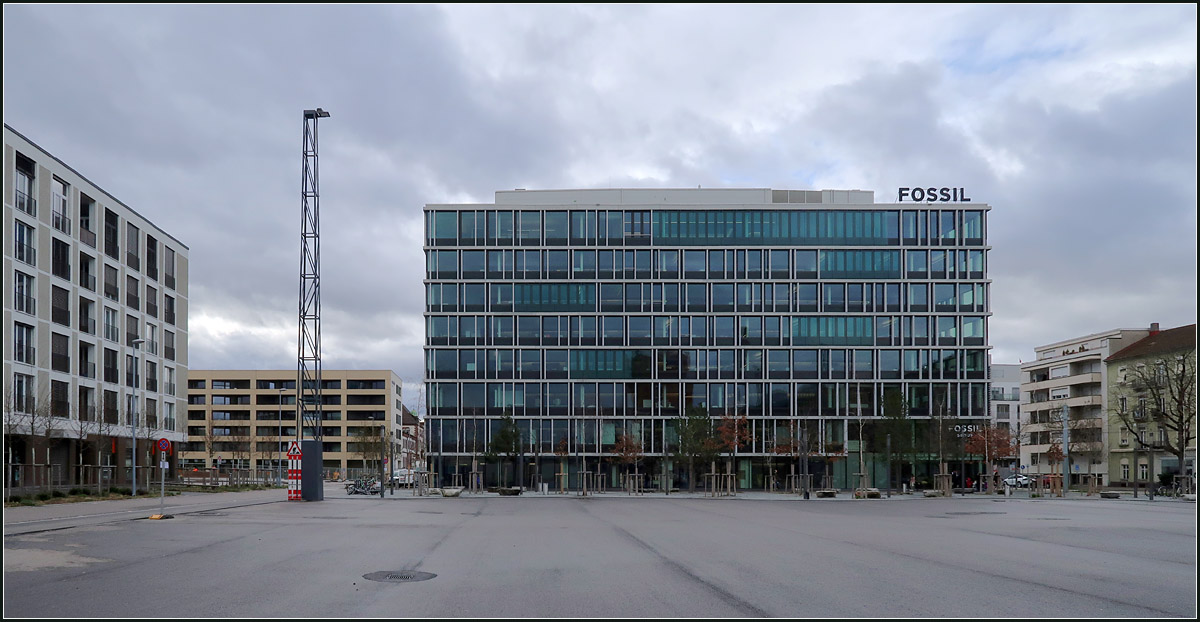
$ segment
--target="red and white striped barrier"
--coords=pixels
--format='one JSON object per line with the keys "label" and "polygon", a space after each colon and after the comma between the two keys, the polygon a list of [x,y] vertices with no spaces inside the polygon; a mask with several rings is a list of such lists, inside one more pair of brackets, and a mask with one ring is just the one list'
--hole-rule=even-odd
{"label": "red and white striped barrier", "polygon": [[298,441],[292,441],[287,454],[289,463],[288,468],[288,500],[302,500],[301,475],[301,461],[302,455]]}

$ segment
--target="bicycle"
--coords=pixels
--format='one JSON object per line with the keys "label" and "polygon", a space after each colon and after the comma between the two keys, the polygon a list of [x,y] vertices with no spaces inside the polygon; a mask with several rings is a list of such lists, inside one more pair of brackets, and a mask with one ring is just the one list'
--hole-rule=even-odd
{"label": "bicycle", "polygon": [[346,483],[346,488],[347,494],[353,494],[376,495],[380,493],[382,488],[377,478],[372,477],[370,478],[359,478],[353,481]]}
{"label": "bicycle", "polygon": [[1181,489],[1177,486],[1159,486],[1155,491],[1156,496],[1169,497],[1177,497],[1181,496]]}

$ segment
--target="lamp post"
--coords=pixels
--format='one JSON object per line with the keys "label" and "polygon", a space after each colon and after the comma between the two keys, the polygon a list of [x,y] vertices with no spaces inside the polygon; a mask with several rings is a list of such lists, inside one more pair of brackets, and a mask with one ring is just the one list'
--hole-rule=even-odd
{"label": "lamp post", "polygon": [[136,428],[140,397],[140,384],[139,380],[141,363],[140,352],[140,345],[144,343],[144,339],[138,338],[133,341],[134,353],[135,353],[134,382],[135,396],[133,409],[130,415],[131,449],[131,496],[136,496],[137,492],[136,467],[136,451],[137,447],[136,438]]}
{"label": "lamp post", "polygon": [[279,400],[278,403],[278,415],[277,426],[278,430],[276,446],[277,478],[279,483],[282,483],[282,445],[282,402],[284,389],[281,385],[278,389]]}

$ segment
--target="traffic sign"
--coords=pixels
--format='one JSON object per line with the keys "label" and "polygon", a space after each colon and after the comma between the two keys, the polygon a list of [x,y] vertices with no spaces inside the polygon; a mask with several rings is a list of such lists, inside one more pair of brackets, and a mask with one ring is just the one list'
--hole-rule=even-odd
{"label": "traffic sign", "polygon": [[161,438],[158,442],[158,449],[164,452],[170,450],[170,441],[166,438]]}
{"label": "traffic sign", "polygon": [[302,455],[299,442],[294,440],[290,442],[289,447],[287,453],[288,457],[294,459],[299,459]]}

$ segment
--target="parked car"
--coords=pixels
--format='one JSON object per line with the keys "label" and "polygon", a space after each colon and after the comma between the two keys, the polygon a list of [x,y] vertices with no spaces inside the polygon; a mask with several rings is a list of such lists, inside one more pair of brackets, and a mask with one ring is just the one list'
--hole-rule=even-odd
{"label": "parked car", "polygon": [[1014,474],[1003,480],[1004,485],[1016,487],[1027,487],[1032,483],[1032,479],[1026,476],[1018,474]]}
{"label": "parked car", "polygon": [[417,469],[400,468],[392,472],[392,484],[403,487],[412,486],[416,484],[420,473],[425,472]]}

